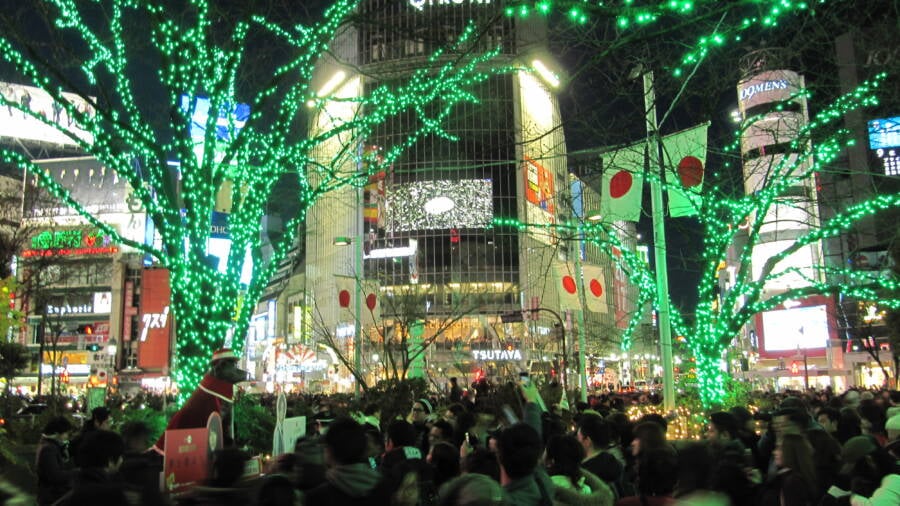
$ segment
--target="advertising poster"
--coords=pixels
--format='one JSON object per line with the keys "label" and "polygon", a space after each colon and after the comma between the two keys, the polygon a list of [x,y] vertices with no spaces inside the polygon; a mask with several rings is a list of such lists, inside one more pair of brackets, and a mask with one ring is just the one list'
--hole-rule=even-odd
{"label": "advertising poster", "polygon": [[169,355],[171,344],[171,330],[173,326],[173,316],[170,311],[170,296],[169,273],[167,269],[145,269],[142,273],[141,283],[142,283],[140,308],[138,324],[140,328],[138,334],[138,367],[150,371],[159,371],[169,366]]}
{"label": "advertising poster", "polygon": [[[553,173],[538,162],[526,156],[524,160],[525,188],[526,203],[525,208],[525,221],[537,225],[550,225],[555,224],[555,216],[556,212],[555,203],[555,183]],[[549,244],[555,244],[557,240],[556,232],[550,230],[536,229],[533,233],[534,237],[542,242]]]}
{"label": "advertising poster", "polygon": [[165,432],[165,449],[163,473],[164,477],[164,491],[170,494],[178,495],[201,483],[206,479],[208,472],[208,439],[209,430],[205,428],[169,430]]}
{"label": "advertising poster", "polygon": [[[0,82],[0,95],[4,101],[0,109],[0,136],[30,141],[47,142],[62,145],[76,145],[76,141],[55,127],[45,122],[55,123],[85,142],[92,142],[92,135],[80,128],[77,121],[69,115],[65,107],[53,100],[48,93],[38,88],[5,82]],[[70,93],[62,93],[63,97],[76,111],[89,117],[94,115],[93,107],[83,97]],[[31,111],[34,115],[26,113],[25,110]],[[93,101],[95,97],[89,97]]]}

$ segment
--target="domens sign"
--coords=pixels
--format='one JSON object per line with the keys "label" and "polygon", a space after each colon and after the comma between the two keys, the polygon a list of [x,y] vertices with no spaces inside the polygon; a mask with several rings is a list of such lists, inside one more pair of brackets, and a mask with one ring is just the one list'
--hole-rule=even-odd
{"label": "domens sign", "polygon": [[748,99],[759,93],[777,90],[787,90],[790,84],[788,80],[784,79],[779,79],[777,80],[765,81],[751,84],[740,90],[740,100],[743,101]]}

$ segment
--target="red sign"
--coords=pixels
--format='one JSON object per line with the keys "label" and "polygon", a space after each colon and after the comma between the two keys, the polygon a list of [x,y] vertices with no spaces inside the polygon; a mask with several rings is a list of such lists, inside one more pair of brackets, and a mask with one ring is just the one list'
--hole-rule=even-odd
{"label": "red sign", "polygon": [[165,449],[163,474],[165,491],[171,494],[177,494],[182,493],[201,483],[207,478],[209,442],[209,430],[205,428],[169,430],[165,432]]}
{"label": "red sign", "polygon": [[171,344],[171,338],[174,321],[170,310],[171,296],[169,280],[169,271],[165,269],[146,269],[142,272],[141,285],[141,298],[138,325],[138,367],[145,370],[158,371],[168,367]]}

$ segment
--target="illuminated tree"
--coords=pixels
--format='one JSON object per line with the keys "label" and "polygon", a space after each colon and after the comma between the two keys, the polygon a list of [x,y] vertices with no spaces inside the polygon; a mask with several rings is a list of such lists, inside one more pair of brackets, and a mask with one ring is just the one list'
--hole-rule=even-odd
{"label": "illuminated tree", "polygon": [[[478,100],[466,91],[496,72],[487,63],[495,53],[475,54],[467,51],[476,28],[470,25],[452,46],[434,54],[402,84],[375,88],[368,95],[347,99],[358,113],[306,137],[306,107],[319,108],[334,97],[320,95],[321,83],[314,84],[314,66],[329,49],[328,45],[351,18],[358,0],[339,0],[325,10],[321,21],[307,25],[282,22],[251,11],[225,12],[206,0],[190,0],[182,2],[122,0],[97,1],[53,0],[33,4],[31,14],[44,14],[48,23],[37,28],[5,15],[4,37],[0,38],[0,60],[18,74],[18,80],[46,92],[62,113],[52,116],[4,95],[0,103],[56,130],[129,183],[133,196],[142,203],[162,241],[159,247],[130,240],[94,216],[34,162],[11,148],[0,150],[0,159],[38,176],[42,186],[122,244],[153,256],[171,272],[172,305],[177,327],[175,374],[183,395],[191,392],[208,366],[212,352],[233,336],[231,346],[240,352],[251,311],[293,241],[307,210],[321,195],[345,185],[364,185],[367,176],[354,169],[359,162],[356,147],[388,116],[407,112],[419,117],[421,127],[408,137],[443,134],[441,122],[458,103]],[[263,256],[259,231],[271,193],[290,176],[297,180],[294,198],[298,212],[289,217],[271,255]],[[214,214],[224,200],[231,203],[226,208],[231,246],[223,273],[207,250]],[[313,155],[317,146],[338,141],[346,147],[326,161]],[[383,155],[388,164],[409,144],[402,142]],[[246,259],[252,259],[252,276],[241,284]]]}
{"label": "illuminated tree", "polygon": [[[739,161],[707,173],[698,229],[702,241],[698,298],[680,306],[683,313],[673,315],[674,334],[683,336],[694,358],[703,402],[707,406],[724,400],[725,392],[720,364],[724,351],[752,318],[789,300],[801,300],[812,295],[836,295],[877,301],[880,307],[897,308],[897,275],[886,276],[825,264],[790,267],[790,254],[812,244],[838,236],[873,215],[896,214],[899,196],[895,193],[880,194],[841,210],[818,223],[810,221],[811,227],[798,237],[792,237],[762,265],[751,265],[750,256],[753,247],[762,243],[760,236],[764,217],[775,205],[796,200],[789,189],[802,183],[809,187],[818,176],[836,170],[835,161],[841,150],[853,141],[840,122],[848,110],[870,108],[876,103],[874,92],[884,76],[880,76],[827,107],[828,98],[817,97],[813,108],[821,108],[809,125],[802,128],[791,142],[791,150],[798,158],[769,166],[770,177],[763,190],[745,196]],[[704,108],[722,108],[721,104],[709,99],[721,93],[714,78],[732,74],[739,55],[731,54],[733,60],[713,62],[706,57],[750,35],[750,28],[773,28],[780,23],[764,13],[816,12],[819,21],[829,2],[819,2],[815,6],[801,2],[753,2],[762,14],[746,16],[746,21],[731,23],[747,2],[669,2],[670,7],[693,5],[695,20],[717,22],[716,36],[701,37],[698,43],[672,32],[670,23],[660,22],[677,18],[682,13],[666,12],[667,7],[657,2],[611,2],[600,8],[615,9],[631,5],[633,16],[616,24],[621,27],[641,25],[635,32],[650,32],[643,41],[652,49],[615,60],[625,64],[625,71],[606,70],[620,95],[628,93],[640,99],[640,94],[626,87],[626,74],[637,60],[645,64],[649,57],[657,74],[676,78],[675,89],[665,98],[672,98],[671,106],[658,113],[665,120],[686,103]],[[799,32],[771,30],[765,37],[828,48],[831,53],[835,31],[847,29],[847,11],[854,7],[845,5],[827,12],[829,22],[803,23],[804,30],[812,24],[829,43]],[[573,222],[556,225],[558,236],[576,237],[579,232],[608,250],[619,249],[608,226]],[[626,267],[642,299],[657,305],[653,275],[640,263],[633,260]],[[602,61],[611,69],[620,68],[608,63],[624,39],[633,42],[635,38],[626,36],[612,40],[604,33],[592,42],[597,52],[587,52],[589,61]],[[641,135],[633,118],[621,115],[608,121],[630,125],[596,136],[609,146]],[[803,278],[802,287],[767,293],[766,285],[792,274]],[[731,266],[739,266],[729,291],[720,293],[719,268],[726,259]],[[584,105],[583,123],[606,121],[610,111],[590,112],[593,102]],[[656,53],[655,49],[681,45],[694,47],[681,59],[668,52]],[[636,316],[621,340],[626,349],[640,316]],[[512,220],[497,220],[497,224],[533,228],[536,224],[522,224]],[[706,97],[691,103],[686,97],[697,92]],[[761,117],[747,118],[742,126],[747,129]],[[734,148],[722,158],[740,160]],[[834,76],[824,76],[822,88],[827,88]],[[615,260],[621,264],[629,262],[627,254]],[[699,122],[710,118],[694,116],[688,121]],[[809,202],[796,201],[797,208],[806,208]],[[732,90],[738,77],[724,86]],[[689,220],[683,228],[690,228],[698,222]],[[578,18],[589,25],[593,17]],[[578,6],[584,12],[597,7]],[[700,14],[716,13],[711,19]],[[733,250],[738,258],[727,256]]]}

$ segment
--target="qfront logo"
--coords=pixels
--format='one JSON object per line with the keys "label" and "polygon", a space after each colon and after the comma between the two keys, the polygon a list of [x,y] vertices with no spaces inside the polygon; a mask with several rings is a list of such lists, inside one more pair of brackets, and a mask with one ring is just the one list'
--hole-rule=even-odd
{"label": "qfront logo", "polygon": [[776,90],[783,90],[788,88],[790,84],[787,80],[776,80],[772,81],[767,81],[760,83],[751,85],[741,90],[740,97],[741,101],[746,100],[754,96],[755,94],[765,92]]}

